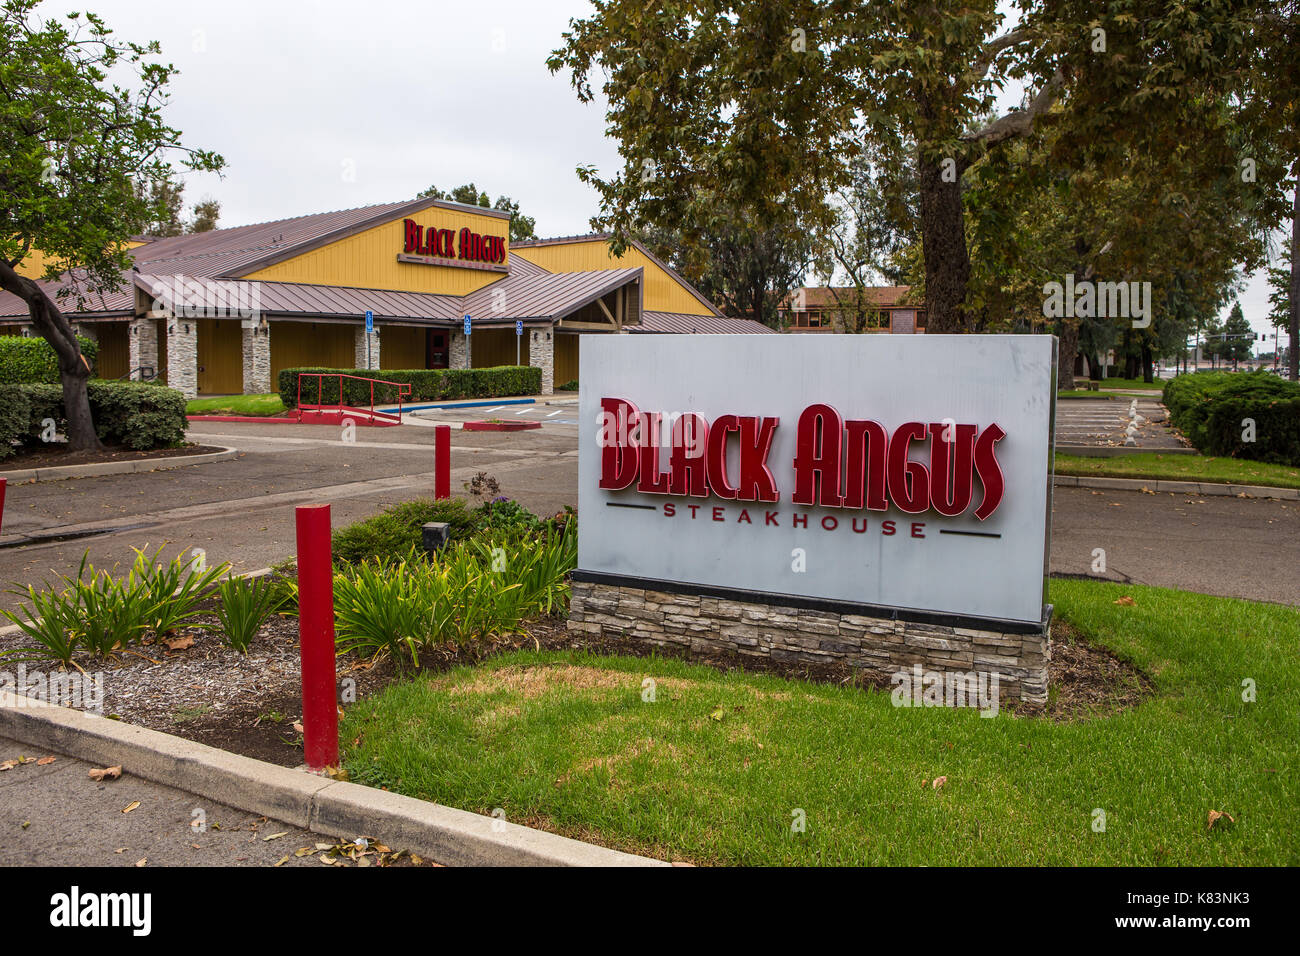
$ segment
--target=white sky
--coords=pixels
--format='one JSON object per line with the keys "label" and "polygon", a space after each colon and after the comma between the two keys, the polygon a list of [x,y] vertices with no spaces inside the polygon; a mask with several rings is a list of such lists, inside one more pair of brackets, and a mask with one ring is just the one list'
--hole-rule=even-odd
{"label": "white sky", "polygon": [[[604,136],[604,103],[583,106],[576,99],[566,71],[552,76],[544,64],[571,18],[586,16],[592,7],[583,0],[87,0],[122,39],[161,41],[164,58],[179,68],[166,118],[184,132],[186,144],[216,150],[229,161],[224,177],[193,174],[186,179],[186,208],[207,195],[221,201],[221,225],[230,226],[410,198],[432,184],[447,190],[470,180],[492,196],[509,195],[536,221],[538,236],[559,236],[589,231],[589,218],[597,212],[597,194],[575,177],[577,164],[594,164],[605,174],[620,166],[616,144]],[[1258,332],[1269,331],[1266,280],[1257,274],[1241,296],[1243,310]],[[45,16],[75,8],[73,0],[52,0],[40,8]]]}

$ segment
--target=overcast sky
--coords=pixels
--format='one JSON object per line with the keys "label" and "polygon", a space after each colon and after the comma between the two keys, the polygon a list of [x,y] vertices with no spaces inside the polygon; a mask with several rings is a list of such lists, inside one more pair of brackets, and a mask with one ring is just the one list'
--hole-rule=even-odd
{"label": "overcast sky", "polygon": [[[580,105],[565,73],[551,75],[544,63],[571,19],[589,13],[588,0],[222,0],[86,0],[123,39],[161,41],[165,59],[178,67],[167,121],[184,131],[187,144],[221,152],[229,164],[223,177],[192,174],[186,181],[187,206],[208,195],[221,201],[221,225],[230,226],[410,198],[432,184],[447,190],[471,180],[494,199],[509,194],[536,220],[540,237],[587,232],[598,202],[594,191],[577,180],[575,166],[592,163],[607,174],[620,166],[616,144],[604,136],[604,105]],[[1244,311],[1258,331],[1269,331],[1266,283],[1256,276],[1241,299]],[[47,16],[77,6],[72,0],[48,0],[41,9]]]}

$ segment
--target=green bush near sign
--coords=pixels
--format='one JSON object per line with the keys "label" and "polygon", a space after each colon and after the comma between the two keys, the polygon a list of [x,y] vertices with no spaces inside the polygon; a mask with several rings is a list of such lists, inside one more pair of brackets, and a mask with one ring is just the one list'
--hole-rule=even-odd
{"label": "green bush near sign", "polygon": [[1182,432],[1193,445],[1204,453],[1300,466],[1300,383],[1289,382],[1262,371],[1249,373],[1198,373],[1179,376],[1165,385],[1162,399],[1169,411],[1171,423]]}
{"label": "green bush near sign", "polygon": [[[99,439],[109,445],[122,445],[138,450],[179,445],[184,439],[187,425],[184,396],[178,391],[152,383],[93,381],[87,384],[90,407]],[[47,431],[46,421],[53,420],[57,433],[66,430],[66,421],[61,386],[44,384],[12,385],[0,385],[0,460],[26,447],[38,446],[44,442]]]}
{"label": "green bush near sign", "polygon": [[[57,357],[52,346],[41,337],[0,336],[0,381],[7,385],[18,384],[60,384],[60,377]],[[97,362],[98,346],[96,341],[79,335],[77,340],[84,355],[92,370],[96,368]]]}
{"label": "green bush near sign", "polygon": [[[542,369],[523,365],[486,368],[456,369],[377,370],[306,367],[283,369],[278,376],[279,393],[286,408],[297,407],[300,373],[327,373],[325,379],[307,378],[302,380],[303,402],[315,404],[319,396],[325,404],[339,401],[339,380],[328,378],[328,372],[358,377],[341,381],[343,404],[370,407],[372,383],[358,379],[374,379],[411,385],[411,393],[403,402],[410,403],[473,398],[489,398],[538,394],[542,386]],[[375,405],[396,403],[398,389],[391,385],[374,385]]]}

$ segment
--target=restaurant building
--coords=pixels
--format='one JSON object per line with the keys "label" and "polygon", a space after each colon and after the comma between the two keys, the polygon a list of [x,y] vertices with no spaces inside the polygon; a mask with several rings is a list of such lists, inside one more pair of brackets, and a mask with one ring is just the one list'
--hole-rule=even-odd
{"label": "restaurant building", "polygon": [[[510,243],[508,213],[433,199],[420,199],[173,237],[133,239],[130,250],[134,263],[119,291],[80,304],[60,303],[80,333],[98,340],[100,378],[143,377],[151,371],[187,396],[273,392],[281,369],[305,366],[376,369],[469,368],[521,364],[542,368],[543,394],[577,379],[582,338],[605,334],[769,333],[774,330],[750,320],[727,318],[678,274],[635,240],[619,259],[610,254],[607,235],[595,234]],[[0,292],[0,334],[26,334],[28,310],[22,299]],[[21,264],[19,271],[36,278],[44,266],[36,256]],[[366,312],[372,315],[373,333],[366,333]]]}

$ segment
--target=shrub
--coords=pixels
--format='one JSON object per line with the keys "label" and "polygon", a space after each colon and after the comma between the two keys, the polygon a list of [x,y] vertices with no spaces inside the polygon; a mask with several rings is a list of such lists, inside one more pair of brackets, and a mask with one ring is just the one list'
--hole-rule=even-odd
{"label": "shrub", "polygon": [[170,633],[182,624],[200,614],[199,605],[209,597],[215,582],[230,570],[228,564],[204,570],[181,555],[166,563],[158,561],[162,547],[151,556],[141,549],[134,549],[137,557],[128,579],[142,590],[148,607],[147,624],[159,637]]}
{"label": "shrub", "polygon": [[185,399],[179,391],[152,383],[132,382],[91,382],[88,387],[92,413],[99,437],[105,442],[124,445],[139,450],[180,445],[184,440],[187,424]]}
{"label": "shrub", "polygon": [[526,538],[505,544],[479,540],[449,546],[427,562],[413,549],[403,556],[367,560],[336,575],[334,587],[337,639],[340,650],[389,656],[397,665],[419,665],[420,657],[442,642],[464,644],[496,633],[521,631],[523,619],[540,614],[551,614],[567,606],[569,591],[568,575],[576,565],[576,525],[571,522],[538,538]]}
{"label": "shrub", "polygon": [[[1206,453],[1300,466],[1300,383],[1291,383],[1264,371],[1249,373],[1198,373],[1180,376],[1165,384],[1163,400],[1170,413],[1170,420],[1196,448]],[[1254,441],[1242,441],[1247,418],[1255,422]]]}
{"label": "shrub", "polygon": [[[286,408],[296,408],[298,400],[299,373],[339,373],[411,385],[410,397],[403,400],[409,403],[480,397],[486,398],[539,393],[541,388],[541,368],[526,366],[502,366],[489,368],[463,369],[370,370],[305,367],[284,369],[278,375],[278,390]],[[303,400],[316,405],[323,395],[324,402],[336,402],[340,396],[338,379],[303,379],[302,386]],[[344,404],[368,408],[371,400],[371,383],[344,378],[342,394]],[[396,403],[397,390],[393,385],[375,385],[374,400],[377,405]]]}
{"label": "shrub", "polygon": [[477,527],[476,516],[459,499],[418,499],[388,508],[381,514],[336,530],[332,537],[332,552],[336,561],[350,563],[402,554],[421,544],[423,524],[430,522],[447,522],[450,526],[451,540],[455,542],[467,538]]}
{"label": "shrub", "polygon": [[[177,391],[151,383],[90,381],[87,386],[90,409],[99,438],[108,444],[123,445],[139,450],[179,445],[184,439],[187,423],[184,397]],[[45,421],[52,418],[58,431],[67,431],[61,385],[28,384],[24,385],[0,385],[0,459],[14,453],[14,445],[32,445],[41,442]]]}
{"label": "shrub", "polygon": [[284,592],[274,582],[264,579],[255,581],[245,578],[228,578],[219,584],[220,603],[216,612],[222,631],[231,647],[246,655],[250,644],[268,618],[278,611],[286,599]]}
{"label": "shrub", "polygon": [[[15,336],[0,336],[0,381],[9,384],[61,384],[57,355],[52,347],[44,338]],[[98,346],[94,340],[81,336],[76,336],[81,350],[93,372],[97,365]]]}
{"label": "shrub", "polygon": [[579,383],[577,379],[574,379],[555,387],[557,391],[579,391]]}

